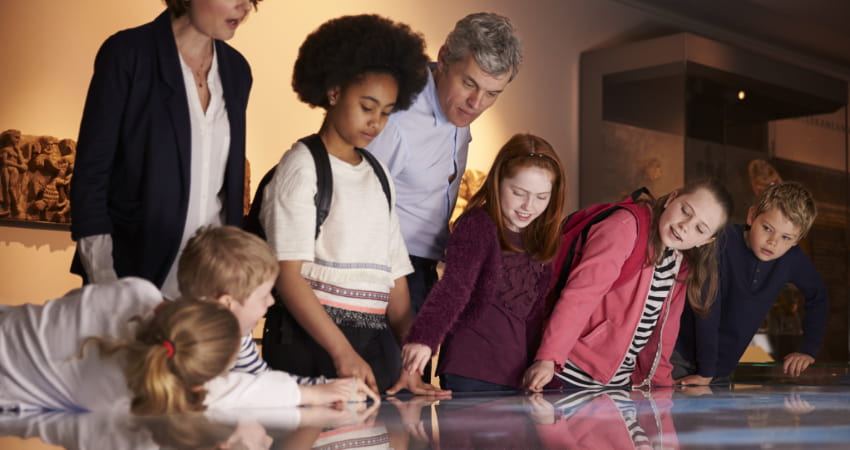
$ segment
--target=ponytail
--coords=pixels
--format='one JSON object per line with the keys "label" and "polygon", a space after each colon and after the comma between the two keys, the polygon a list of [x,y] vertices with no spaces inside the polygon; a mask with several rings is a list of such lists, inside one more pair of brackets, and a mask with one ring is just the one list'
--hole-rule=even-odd
{"label": "ponytail", "polygon": [[216,303],[193,300],[180,300],[166,303],[149,321],[141,324],[134,342],[109,343],[97,337],[90,337],[82,343],[83,348],[91,341],[96,342],[103,356],[107,356],[125,350],[127,357],[125,372],[128,388],[132,395],[131,412],[138,415],[153,415],[204,411],[206,391],[203,386],[206,382],[225,372],[234,360],[241,338],[237,319],[228,309]]}

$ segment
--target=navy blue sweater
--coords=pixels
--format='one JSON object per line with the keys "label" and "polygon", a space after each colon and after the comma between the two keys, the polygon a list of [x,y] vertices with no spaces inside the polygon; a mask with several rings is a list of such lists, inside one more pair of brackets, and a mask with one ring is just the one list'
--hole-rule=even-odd
{"label": "navy blue sweater", "polygon": [[705,377],[725,377],[731,373],[786,283],[794,284],[805,297],[805,317],[802,324],[804,334],[800,352],[816,357],[823,340],[825,323],[828,315],[828,296],[826,287],[810,260],[798,246],[794,246],[783,256],[773,261],[763,262],[756,258],[745,242],[743,225],[728,225],[718,244],[719,277],[720,285],[717,299],[706,319],[699,318],[687,305],[683,313],[676,350],[686,359],[696,365],[698,375]]}

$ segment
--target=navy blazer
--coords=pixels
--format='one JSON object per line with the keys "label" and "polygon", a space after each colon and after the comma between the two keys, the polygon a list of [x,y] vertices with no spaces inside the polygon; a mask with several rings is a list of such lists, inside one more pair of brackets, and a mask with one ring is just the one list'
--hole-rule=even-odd
{"label": "navy blazer", "polygon": [[[107,234],[112,235],[114,267],[118,276],[140,276],[161,287],[179,250],[189,202],[191,157],[189,109],[180,62],[167,10],[150,23],[116,33],[105,41],[98,52],[82,118],[71,188],[72,216],[71,234],[74,240],[92,235]],[[224,183],[221,192],[224,223],[240,226],[242,221],[245,171],[245,115],[252,78],[249,65],[242,55],[224,42],[216,40],[215,46],[231,134]],[[86,278],[79,257],[75,255],[71,271]]]}

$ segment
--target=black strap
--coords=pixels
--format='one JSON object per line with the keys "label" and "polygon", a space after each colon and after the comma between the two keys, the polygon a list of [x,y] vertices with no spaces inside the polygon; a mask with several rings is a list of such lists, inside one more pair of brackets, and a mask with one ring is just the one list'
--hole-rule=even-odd
{"label": "black strap", "polygon": [[326,148],[318,134],[314,134],[300,139],[308,148],[313,158],[316,170],[317,180],[317,192],[314,197],[314,201],[316,206],[316,221],[315,238],[318,238],[321,226],[329,214],[333,189],[333,180],[329,157]]}
{"label": "black strap", "polygon": [[377,176],[387,200],[389,210],[392,210],[392,201],[389,181],[387,176],[380,163],[375,156],[366,150],[358,148],[357,149],[367,162],[372,166],[373,170]]}
{"label": "black strap", "polygon": [[[315,164],[317,179],[317,191],[314,197],[314,201],[316,208],[316,226],[314,238],[318,238],[321,226],[329,214],[333,190],[333,179],[329,156],[326,148],[318,134],[314,134],[300,139],[308,148]],[[266,235],[259,220],[259,216],[263,201],[265,187],[272,179],[276,170],[276,166],[268,171],[260,181],[248,214],[244,220],[244,229],[257,235],[265,240]],[[392,201],[389,180],[378,159],[368,151],[358,148],[359,152],[370,165],[378,178],[382,189],[387,199],[388,207],[391,211]]]}
{"label": "black strap", "polygon": [[245,230],[258,236],[264,240],[266,240],[266,235],[259,219],[260,214],[263,201],[265,187],[273,178],[276,168],[276,166],[270,169],[263,177],[260,182],[256,191],[248,213],[243,220],[243,227]]}

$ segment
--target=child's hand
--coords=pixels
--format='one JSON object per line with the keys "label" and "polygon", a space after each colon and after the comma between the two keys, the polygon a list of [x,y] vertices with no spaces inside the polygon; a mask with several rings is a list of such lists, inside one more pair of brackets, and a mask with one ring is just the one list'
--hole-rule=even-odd
{"label": "child's hand", "polygon": [[794,392],[784,398],[784,403],[786,410],[792,414],[799,415],[807,414],[815,410],[815,406],[812,405],[807,401],[801,397],[799,393]]}
{"label": "child's hand", "polygon": [[681,386],[676,386],[675,389],[680,392],[684,393],[686,395],[696,397],[707,395],[713,395],[712,389],[707,385],[683,385]]}
{"label": "child's hand", "polygon": [[555,423],[557,416],[554,406],[543,397],[543,394],[535,393],[527,397],[527,403],[528,412],[534,423],[545,425]]}
{"label": "child's hand", "polygon": [[431,357],[431,352],[430,347],[422,344],[414,343],[404,344],[401,352],[402,366],[405,371],[418,373],[420,376],[424,375],[424,369]]}
{"label": "child's hand", "polygon": [[783,373],[796,377],[800,375],[810,365],[815,361],[814,358],[806,354],[795,352],[785,356],[783,366]]}
{"label": "child's hand", "polygon": [[690,375],[678,379],[674,381],[674,385],[697,386],[704,386],[710,384],[713,378],[711,377],[704,377],[697,375]]}
{"label": "child's hand", "polygon": [[524,389],[534,392],[539,392],[551,381],[554,376],[555,366],[553,361],[541,360],[537,360],[527,369],[523,377],[523,385]]}
{"label": "child's hand", "polygon": [[415,439],[426,444],[431,441],[428,433],[425,429],[425,425],[421,418],[421,411],[424,406],[429,406],[439,400],[425,399],[421,397],[415,397],[406,402],[393,397],[386,399],[397,408],[400,418],[405,430]]}
{"label": "child's hand", "polygon": [[250,421],[248,422],[239,422],[231,435],[221,448],[264,449],[262,450],[270,449],[274,442],[273,438],[268,435],[265,428],[257,422]]}
{"label": "child's hand", "polygon": [[337,379],[328,383],[309,386],[300,386],[302,397],[301,404],[318,405],[323,405],[336,403],[361,402],[371,399],[376,403],[380,403],[380,397],[361,380],[352,377]]}
{"label": "child's hand", "polygon": [[369,364],[352,349],[352,350],[333,360],[338,377],[354,377],[364,381],[372,391],[377,392],[378,390],[374,374]]}
{"label": "child's hand", "polygon": [[397,383],[386,391],[386,395],[395,395],[404,388],[415,395],[422,396],[434,397],[442,399],[451,397],[451,391],[441,389],[433,385],[423,382],[419,374],[415,372],[409,372],[403,370],[400,375]]}
{"label": "child's hand", "polygon": [[380,407],[380,403],[376,402],[369,404],[365,403],[323,406],[315,406],[300,408],[301,420],[299,424],[299,428],[307,427],[332,428],[350,427],[374,423]]}

